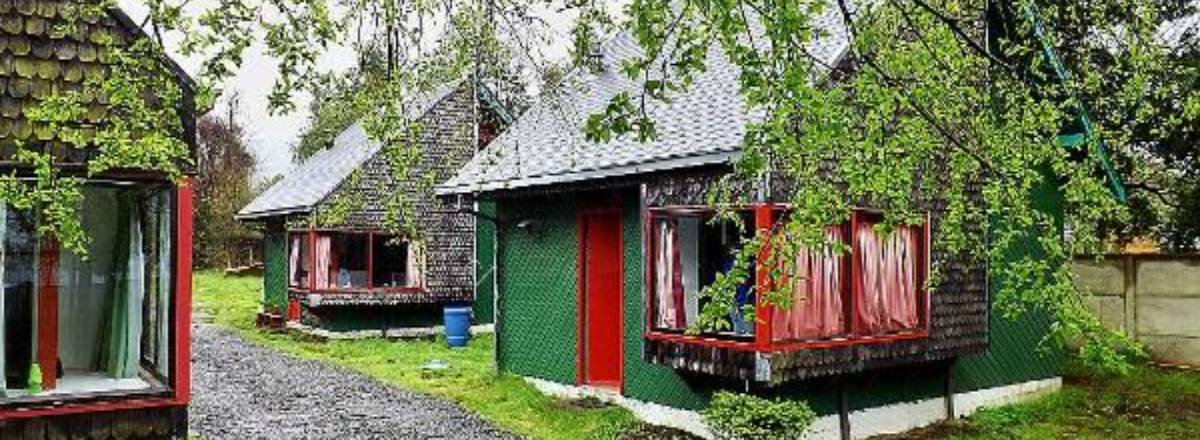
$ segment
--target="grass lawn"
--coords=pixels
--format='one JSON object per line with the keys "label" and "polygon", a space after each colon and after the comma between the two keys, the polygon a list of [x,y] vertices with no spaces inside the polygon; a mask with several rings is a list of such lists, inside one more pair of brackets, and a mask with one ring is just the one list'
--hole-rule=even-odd
{"label": "grass lawn", "polygon": [[[299,357],[324,361],[340,365],[402,388],[441,397],[458,403],[512,432],[535,439],[564,439],[611,438],[638,427],[638,420],[625,409],[613,406],[590,408],[545,396],[519,378],[495,373],[492,358],[494,339],[490,334],[474,339],[468,348],[457,350],[448,349],[443,340],[405,341],[374,339],[369,340],[320,342],[297,336],[260,331],[253,326],[259,305],[261,277],[226,277],[217,273],[197,273],[194,282],[196,309],[210,315],[213,322],[237,330],[250,341]],[[451,368],[435,372],[425,371],[422,366],[433,360],[446,361]]]}
{"label": "grass lawn", "polygon": [[[518,377],[495,374],[492,358],[494,339],[488,334],[473,341],[468,349],[450,350],[442,340],[416,341],[370,340],[321,342],[298,336],[260,331],[253,326],[262,280],[256,277],[227,277],[214,273],[200,273],[194,278],[197,309],[209,314],[215,323],[235,329],[251,341],[300,357],[335,363],[399,387],[450,399],[515,433],[537,439],[636,438],[665,438],[672,434],[656,435],[653,428],[641,425],[631,413],[619,407],[594,408],[544,396]],[[981,411],[968,419],[940,424],[899,435],[882,437],[888,439],[1044,439],[1048,438],[1095,439],[1165,439],[1200,438],[1200,372],[1169,371],[1143,366],[1126,378],[1096,378],[1076,373],[1067,375],[1063,391],[1025,403]],[[448,361],[450,368],[439,372],[424,371],[421,367],[432,360]]]}
{"label": "grass lawn", "polygon": [[948,439],[1175,439],[1200,438],[1200,372],[1172,371],[1149,367],[1141,367],[1128,377],[1095,378],[1079,373],[1068,374],[1062,391],[1025,403],[984,410],[967,419],[916,430],[903,435],[882,437],[891,440]]}

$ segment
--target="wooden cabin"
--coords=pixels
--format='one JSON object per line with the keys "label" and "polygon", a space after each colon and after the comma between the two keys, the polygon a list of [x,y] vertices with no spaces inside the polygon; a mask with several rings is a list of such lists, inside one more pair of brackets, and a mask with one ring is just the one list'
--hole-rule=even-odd
{"label": "wooden cabin", "polygon": [[[61,438],[186,438],[190,387],[190,347],[192,192],[186,178],[181,182],[159,173],[133,170],[90,175],[85,171],[95,151],[66,147],[60,132],[29,117],[30,110],[55,93],[83,89],[87,80],[103,80],[110,72],[109,43],[121,47],[147,37],[129,17],[116,8],[98,16],[81,16],[73,32],[59,32],[72,2],[53,0],[0,1],[0,172],[27,176],[30,170],[13,159],[17,144],[53,153],[54,165],[65,175],[84,178],[80,213],[83,232],[90,238],[86,259],[36,231],[43,219],[36,210],[20,209],[0,201],[0,346],[0,438],[40,439]],[[160,74],[178,85],[182,94],[175,134],[195,149],[193,82],[178,66],[164,57]],[[106,114],[111,104],[97,93],[87,115],[68,123],[86,130],[102,129],[115,116]]]}
{"label": "wooden cabin", "polygon": [[[430,187],[420,185],[424,179],[444,180],[465,163],[511,117],[486,88],[474,86],[470,81],[457,81],[413,97],[405,105],[408,119],[423,127],[420,136],[421,158],[406,178],[395,177],[389,154],[382,143],[372,140],[360,122],[341,132],[330,148],[317,152],[237,213],[238,220],[262,224],[264,232],[264,278],[262,323],[277,326],[286,321],[333,333],[387,335],[390,329],[428,328],[440,324],[444,304],[474,304],[477,300],[490,305],[490,297],[476,299],[477,275],[491,268],[476,268],[476,221],[470,210],[435,198]],[[403,222],[398,207],[389,204],[389,195],[401,191],[408,192],[424,240],[389,234],[388,222]],[[490,316],[479,312],[476,321],[490,324]]]}

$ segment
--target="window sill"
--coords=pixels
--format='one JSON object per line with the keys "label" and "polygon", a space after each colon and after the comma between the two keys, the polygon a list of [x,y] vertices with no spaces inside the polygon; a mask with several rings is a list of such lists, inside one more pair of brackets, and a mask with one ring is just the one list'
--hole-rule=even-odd
{"label": "window sill", "polygon": [[290,289],[290,296],[298,301],[303,305],[310,308],[344,306],[397,306],[413,304],[437,304],[449,301],[468,301],[472,298],[459,298],[440,295],[423,288],[411,288],[413,289],[362,290],[358,291],[336,290],[322,290],[314,291],[294,289]]}
{"label": "window sill", "polygon": [[67,394],[57,393],[53,391],[33,396],[26,396],[0,399],[0,410],[36,408],[54,408],[69,405],[103,403],[116,401],[141,400],[158,398],[169,399],[173,397],[173,391],[167,387],[159,386],[150,386],[152,387],[133,390],[124,390]]}
{"label": "window sill", "polygon": [[344,288],[317,289],[313,290],[294,287],[289,287],[289,290],[294,293],[324,295],[361,295],[384,294],[414,294],[427,292],[425,288],[417,287],[389,288],[368,288],[364,287],[358,288],[354,287]]}
{"label": "window sill", "polygon": [[764,344],[741,337],[725,337],[706,335],[689,335],[659,331],[648,331],[644,337],[648,340],[698,346],[731,349],[737,351],[766,353],[787,352],[863,345],[884,344],[899,341],[923,339],[930,337],[927,329],[912,329],[889,334],[870,336],[847,337],[813,340],[776,341]]}

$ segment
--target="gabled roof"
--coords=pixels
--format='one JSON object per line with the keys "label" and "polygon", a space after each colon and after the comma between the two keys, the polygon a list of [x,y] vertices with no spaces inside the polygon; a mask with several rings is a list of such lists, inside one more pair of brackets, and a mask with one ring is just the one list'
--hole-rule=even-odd
{"label": "gabled roof", "polygon": [[[710,50],[705,72],[699,73],[686,93],[672,95],[670,104],[647,99],[646,110],[656,124],[658,139],[642,143],[627,136],[603,144],[586,141],[584,127],[588,116],[601,112],[614,96],[625,91],[636,97],[641,89],[641,83],[628,79],[620,70],[621,61],[642,55],[643,51],[629,34],[621,32],[602,47],[601,60],[604,70],[597,74],[576,70],[566,81],[563,90],[543,96],[508,129],[478,154],[451,179],[437,188],[440,195],[482,192],[575,182],[728,162],[739,154],[747,125],[763,118],[762,112],[749,110],[740,91],[739,70],[718,47]],[[813,42],[809,51],[825,65],[835,65],[848,48],[849,43],[839,12],[831,8],[818,19],[817,26],[827,31],[827,35]]]}
{"label": "gabled roof", "polygon": [[[240,210],[235,217],[240,220],[250,220],[268,217],[308,212],[332,193],[345,179],[382,149],[382,144],[370,138],[360,123],[356,123],[337,136],[332,147],[316,153]],[[421,118],[464,83],[464,80],[441,86],[411,99],[405,110],[409,119],[414,120]]]}

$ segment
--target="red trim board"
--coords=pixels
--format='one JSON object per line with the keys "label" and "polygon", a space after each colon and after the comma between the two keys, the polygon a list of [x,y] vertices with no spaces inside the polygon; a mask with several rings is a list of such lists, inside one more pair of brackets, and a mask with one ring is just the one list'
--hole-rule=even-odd
{"label": "red trim board", "polygon": [[193,199],[194,191],[189,177],[177,188],[176,278],[175,299],[175,327],[174,331],[175,353],[175,372],[174,379],[175,403],[186,406],[190,400],[191,371],[190,367],[191,351],[190,339],[192,303]]}

